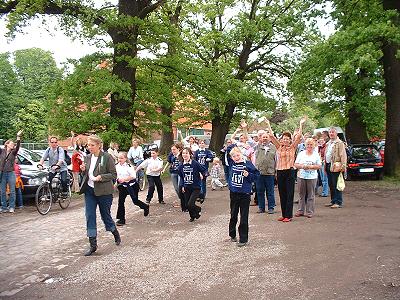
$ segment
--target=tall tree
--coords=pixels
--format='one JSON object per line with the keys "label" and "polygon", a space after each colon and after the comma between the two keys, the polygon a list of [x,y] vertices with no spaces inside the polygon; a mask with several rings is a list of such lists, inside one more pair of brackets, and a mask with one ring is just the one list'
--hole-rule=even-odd
{"label": "tall tree", "polygon": [[[383,89],[382,70],[379,60],[381,56],[380,46],[372,41],[377,38],[376,34],[378,26],[374,23],[369,22],[373,16],[369,15],[369,19],[364,17],[367,12],[360,10],[353,10],[354,6],[350,5],[336,7],[334,17],[339,16],[337,31],[328,38],[317,43],[305,49],[303,58],[289,84],[291,90],[294,94],[297,101],[314,99],[320,103],[321,111],[321,116],[328,113],[335,115],[338,123],[346,127],[346,133],[352,143],[367,142],[371,136],[382,136],[384,129],[384,98],[379,92]],[[337,1],[342,5],[342,1]]]}
{"label": "tall tree", "polygon": [[53,83],[61,79],[62,75],[62,71],[57,66],[51,52],[36,48],[29,48],[31,49],[18,50],[14,52],[14,66],[18,79],[21,83],[22,88],[19,95],[24,99],[31,100],[36,99],[43,100],[47,99]]}
{"label": "tall tree", "polygon": [[9,60],[9,53],[2,53],[0,56],[0,99],[1,103],[0,108],[0,138],[6,139],[11,138],[15,136],[15,131],[12,122],[11,122],[15,116],[15,115],[18,110],[18,104],[17,91],[20,90],[19,83],[17,76],[14,71],[13,67]]}
{"label": "tall tree", "polygon": [[[300,47],[313,36],[311,28],[313,23],[306,20],[315,15],[314,4],[310,1],[270,1],[256,0],[236,1],[232,0],[216,1],[205,1],[199,0],[195,2],[199,9],[192,19],[188,21],[188,40],[195,41],[188,55],[195,58],[197,63],[194,67],[199,74],[193,84],[202,96],[211,114],[213,130],[210,147],[215,150],[220,149],[230,126],[231,121],[236,113],[257,110],[273,108],[276,95],[273,91],[281,88],[277,78],[285,78],[289,76],[293,64],[291,60],[292,52]],[[287,51],[282,49],[291,49]]]}
{"label": "tall tree", "polygon": [[384,9],[390,13],[391,24],[397,33],[397,39],[387,39],[383,44],[383,63],[385,83],[386,104],[387,108],[386,113],[386,135],[385,158],[385,174],[392,176],[400,176],[400,86],[399,82],[400,74],[400,61],[399,57],[400,53],[400,2],[396,0],[383,0]]}
{"label": "tall tree", "polygon": [[[79,1],[75,0],[67,1],[27,1],[23,0],[17,1],[12,0],[0,2],[0,15],[8,14],[8,27],[11,33],[25,25],[27,20],[37,15],[54,15],[59,16],[60,23],[67,33],[91,38],[106,34],[111,38],[113,51],[112,73],[121,81],[128,84],[130,88],[130,93],[121,93],[117,90],[111,94],[110,111],[110,118],[106,128],[120,139],[129,139],[135,127],[133,108],[137,95],[137,69],[139,64],[138,55],[141,49],[140,40],[146,18],[155,10],[165,2],[165,0],[152,1],[148,0],[119,0],[116,6],[105,2],[100,8],[92,1]],[[80,32],[76,33],[76,28],[83,28]]]}

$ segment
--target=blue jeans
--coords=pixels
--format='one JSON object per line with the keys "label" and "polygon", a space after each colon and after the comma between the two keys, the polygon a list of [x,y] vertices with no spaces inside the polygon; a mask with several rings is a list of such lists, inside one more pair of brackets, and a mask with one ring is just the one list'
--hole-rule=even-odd
{"label": "blue jeans", "polygon": [[0,172],[1,180],[1,201],[2,209],[6,210],[7,208],[7,197],[6,192],[7,182],[10,188],[9,207],[14,209],[15,207],[15,200],[16,196],[15,189],[16,179],[14,171],[10,171],[12,172]]}
{"label": "blue jeans", "polygon": [[199,198],[201,199],[205,199],[206,195],[206,183],[207,177],[204,177],[201,182],[201,188]]}
{"label": "blue jeans", "polygon": [[274,175],[260,175],[257,179],[256,183],[257,197],[259,209],[262,211],[265,211],[265,193],[267,193],[268,209],[269,210],[273,210],[275,206],[274,187]]}
{"label": "blue jeans", "polygon": [[97,228],[96,215],[97,205],[99,206],[100,212],[101,217],[105,226],[106,231],[113,231],[116,229],[115,224],[111,216],[110,211],[112,203],[113,197],[111,193],[110,195],[96,196],[94,193],[94,189],[88,185],[85,192],[85,213],[86,217],[87,237],[97,237]]}
{"label": "blue jeans", "polygon": [[321,167],[318,171],[320,175],[322,185],[322,189],[321,196],[328,196],[329,193],[329,189],[328,178],[327,174],[325,170],[325,164],[323,163]]}
{"label": "blue jeans", "polygon": [[179,175],[176,173],[172,173],[170,174],[174,189],[177,195],[179,196]]}
{"label": "blue jeans", "polygon": [[17,207],[23,207],[23,203],[22,188],[16,188],[16,199]]}
{"label": "blue jeans", "polygon": [[329,185],[331,194],[331,203],[334,204],[343,205],[343,198],[342,191],[337,190],[337,183],[340,172],[331,172],[330,169],[330,164],[327,164],[326,167],[328,178]]}
{"label": "blue jeans", "polygon": [[[139,177],[144,177],[145,175],[144,171],[145,170],[141,169],[137,172],[137,181]],[[133,162],[133,166],[137,167],[138,166],[143,162],[143,160],[139,160],[135,162]]]}
{"label": "blue jeans", "polygon": [[225,179],[227,184],[228,184],[229,180],[229,167],[225,165],[223,165]]}

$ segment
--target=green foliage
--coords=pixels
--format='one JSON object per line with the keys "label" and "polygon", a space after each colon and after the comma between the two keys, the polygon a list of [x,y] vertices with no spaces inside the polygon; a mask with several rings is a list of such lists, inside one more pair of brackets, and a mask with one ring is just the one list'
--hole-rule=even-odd
{"label": "green foliage", "polygon": [[377,1],[333,1],[336,6],[332,14],[337,21],[338,30],[326,40],[322,40],[312,46],[306,51],[302,62],[297,69],[289,84],[289,88],[295,96],[296,101],[303,103],[305,98],[309,101],[317,101],[321,109],[321,117],[327,113],[332,115],[334,119],[343,125],[348,122],[347,113],[350,108],[355,108],[362,116],[362,121],[366,126],[369,136],[383,136],[385,128],[385,107],[383,75],[381,60],[383,55],[381,49],[384,38],[398,40],[399,36],[399,31],[395,29],[383,11],[381,4]]}
{"label": "green foliage", "polygon": [[14,138],[16,132],[14,128],[11,123],[18,109],[18,103],[16,94],[19,89],[19,87],[15,72],[14,73],[13,67],[9,61],[9,53],[2,53],[0,56],[0,103],[1,101],[0,110],[0,137],[4,139]]}
{"label": "green foliage", "polygon": [[183,25],[184,48],[185,54],[188,58],[187,68],[194,74],[188,79],[188,84],[198,98],[202,98],[206,107],[211,111],[211,118],[221,118],[230,123],[231,117],[227,112],[228,106],[233,106],[237,114],[245,116],[254,111],[273,110],[280,99],[276,99],[277,91],[284,88],[280,81],[291,74],[293,55],[290,51],[276,51],[285,48],[296,49],[307,41],[315,39],[315,32],[311,25],[306,20],[313,17],[318,13],[311,1],[284,2],[280,1],[207,1],[191,1],[193,14],[189,14]]}
{"label": "green foliage", "polygon": [[24,107],[19,110],[16,114],[13,120],[13,124],[15,128],[19,130],[24,128],[24,141],[31,142],[35,142],[43,140],[46,140],[48,131],[47,128],[47,110],[43,101],[37,100],[32,100]]}
{"label": "green foliage", "polygon": [[15,58],[14,65],[18,79],[21,83],[21,87],[20,96],[22,99],[31,100],[35,99],[44,100],[48,98],[48,94],[51,89],[54,82],[61,79],[62,75],[62,71],[56,67],[56,63],[50,52],[37,48],[30,48],[32,49],[19,50],[14,53]]}
{"label": "green foliage", "polygon": [[[51,108],[49,116],[49,121],[51,132],[64,137],[69,136],[71,130],[77,133],[84,133],[93,132],[101,134],[112,121],[109,115],[110,109],[110,94],[118,92],[121,98],[130,98],[130,89],[129,84],[112,75],[109,69],[100,67],[101,63],[110,59],[107,55],[96,53],[95,54],[86,56],[78,61],[72,61],[74,64],[74,72],[68,75],[63,81],[59,81],[57,87],[54,91],[53,98],[48,102]],[[111,127],[109,132],[107,133],[107,137],[118,132]],[[119,142],[121,138],[119,134],[114,140]]]}
{"label": "green foliage", "polygon": [[[50,93],[54,82],[61,79],[62,72],[56,66],[55,62],[50,53],[36,48],[31,49],[19,50],[13,53],[14,59],[12,64],[10,63],[11,59],[11,55],[7,53],[0,54],[0,98],[2,102],[0,106],[0,131],[4,138],[14,137],[15,133],[21,129],[27,129],[28,134],[24,137],[33,141],[34,138],[42,139],[48,130],[43,131],[42,125],[47,128],[47,113],[44,109],[44,102],[50,98]],[[43,102],[40,105],[36,100]],[[32,130],[38,130],[36,134]],[[24,125],[24,121],[28,122]],[[24,116],[25,112],[28,115]]]}

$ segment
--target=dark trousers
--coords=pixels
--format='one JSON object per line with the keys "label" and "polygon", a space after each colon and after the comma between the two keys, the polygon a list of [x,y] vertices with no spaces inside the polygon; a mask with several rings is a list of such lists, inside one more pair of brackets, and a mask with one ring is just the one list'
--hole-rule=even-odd
{"label": "dark trousers", "polygon": [[292,169],[288,169],[286,170],[278,170],[277,173],[278,190],[279,192],[281,208],[282,213],[282,217],[287,218],[293,218],[293,203],[295,184],[295,171]]}
{"label": "dark trousers", "polygon": [[184,198],[185,198],[186,206],[189,212],[190,217],[192,218],[196,218],[199,214],[202,208],[196,205],[196,201],[200,194],[200,188],[195,188],[185,187]]}
{"label": "dark trousers", "polygon": [[179,195],[179,196],[181,207],[182,212],[184,212],[188,211],[187,202],[185,198],[185,196],[181,189],[178,195]]}
{"label": "dark trousers", "polygon": [[229,227],[229,235],[232,239],[236,237],[236,227],[238,220],[238,215],[240,211],[240,221],[238,229],[239,235],[239,242],[244,243],[248,242],[248,235],[249,227],[248,223],[249,209],[251,198],[250,194],[230,192],[230,214],[231,214],[230,218]]}
{"label": "dark trousers", "polygon": [[163,201],[163,187],[162,182],[160,176],[155,176],[147,175],[147,179],[149,184],[147,198],[146,196],[146,201],[150,202],[153,196],[155,190],[155,186],[157,189],[159,203]]}
{"label": "dark trousers", "polygon": [[334,204],[342,205],[343,203],[343,198],[342,191],[337,190],[337,183],[340,172],[331,172],[330,169],[331,165],[332,164],[328,163],[326,165],[326,169],[331,196],[331,203]]}
{"label": "dark trousers", "polygon": [[125,222],[125,200],[128,194],[131,198],[133,203],[134,204],[138,206],[142,209],[145,209],[148,205],[138,199],[138,197],[139,187],[137,181],[134,185],[125,187],[121,185],[118,186],[119,194],[118,202],[118,206],[116,218],[120,220],[121,222]]}

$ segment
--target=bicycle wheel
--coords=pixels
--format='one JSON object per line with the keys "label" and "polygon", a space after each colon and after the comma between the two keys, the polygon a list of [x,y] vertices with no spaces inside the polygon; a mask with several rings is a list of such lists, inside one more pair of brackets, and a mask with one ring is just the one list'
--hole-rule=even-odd
{"label": "bicycle wheel", "polygon": [[36,207],[38,211],[41,215],[45,215],[50,211],[52,203],[52,195],[48,184],[46,183],[47,184],[42,184],[38,189],[35,196],[35,201]]}
{"label": "bicycle wheel", "polygon": [[72,195],[70,186],[68,186],[68,190],[66,194],[66,198],[62,193],[60,193],[59,198],[59,204],[62,209],[66,209],[69,205],[70,204]]}
{"label": "bicycle wheel", "polygon": [[68,176],[69,184],[67,184],[71,187],[69,188],[72,188],[74,180],[72,173],[72,171],[68,170]]}
{"label": "bicycle wheel", "polygon": [[138,179],[138,183],[140,191],[143,191],[145,188],[146,184],[146,180],[144,174],[143,174],[139,176]]}

